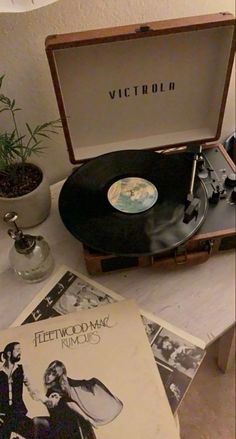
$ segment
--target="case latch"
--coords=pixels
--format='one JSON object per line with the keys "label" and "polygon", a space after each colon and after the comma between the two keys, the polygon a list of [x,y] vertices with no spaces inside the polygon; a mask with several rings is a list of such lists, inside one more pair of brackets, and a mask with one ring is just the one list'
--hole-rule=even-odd
{"label": "case latch", "polygon": [[188,264],[188,265],[205,262],[210,256],[212,254],[214,246],[214,240],[210,240],[205,242],[203,247],[197,251],[193,252],[189,252],[186,244],[181,245],[176,248],[174,254],[174,260],[176,265],[184,265]]}
{"label": "case latch", "polygon": [[186,264],[188,259],[188,255],[186,245],[180,245],[175,249],[174,256],[175,261],[176,265],[179,265]]}

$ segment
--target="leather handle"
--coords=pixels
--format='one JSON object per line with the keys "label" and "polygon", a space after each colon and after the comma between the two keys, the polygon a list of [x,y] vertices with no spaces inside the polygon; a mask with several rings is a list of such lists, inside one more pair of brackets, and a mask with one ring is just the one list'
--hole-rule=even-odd
{"label": "leather handle", "polygon": [[159,260],[153,258],[152,265],[159,267],[169,268],[178,266],[182,265],[180,266],[186,265],[184,266],[194,265],[202,263],[206,261],[210,258],[210,254],[209,251],[200,251],[202,252],[185,253],[187,254],[177,256],[175,257],[171,257],[163,258]]}

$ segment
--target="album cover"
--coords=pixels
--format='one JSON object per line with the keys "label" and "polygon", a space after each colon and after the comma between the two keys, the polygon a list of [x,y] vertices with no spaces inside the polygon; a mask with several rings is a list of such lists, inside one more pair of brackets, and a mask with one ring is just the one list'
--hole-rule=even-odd
{"label": "album cover", "polygon": [[178,433],[158,371],[145,332],[137,305],[131,300],[125,300],[98,308],[88,309],[54,318],[5,330],[0,333],[1,368],[0,373],[0,437],[6,439],[13,433],[27,439],[112,439],[130,438],[141,439],[178,439]]}
{"label": "album cover", "polygon": [[[181,403],[205,355],[205,346],[204,342],[188,334],[148,312],[141,310],[142,319],[145,326],[147,336],[153,352],[156,365],[158,368],[173,414],[175,414]],[[52,278],[43,289],[25,309],[12,325],[19,325],[32,322],[36,322],[44,319],[67,314],[68,313],[86,309],[91,309],[99,306],[116,302],[124,299],[123,297],[107,288],[95,281],[65,266],[63,266]]]}

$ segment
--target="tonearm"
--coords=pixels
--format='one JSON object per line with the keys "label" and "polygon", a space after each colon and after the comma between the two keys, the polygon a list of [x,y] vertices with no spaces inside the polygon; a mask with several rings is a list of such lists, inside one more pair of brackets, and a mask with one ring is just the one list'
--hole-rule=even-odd
{"label": "tonearm", "polygon": [[193,153],[193,158],[192,169],[190,185],[189,191],[186,198],[186,206],[185,208],[183,222],[187,225],[192,219],[197,217],[199,208],[200,206],[200,199],[194,195],[194,187],[196,175],[197,166],[198,162],[202,159],[201,155],[202,149],[202,145],[197,145],[199,146],[195,146],[187,147],[187,151]]}

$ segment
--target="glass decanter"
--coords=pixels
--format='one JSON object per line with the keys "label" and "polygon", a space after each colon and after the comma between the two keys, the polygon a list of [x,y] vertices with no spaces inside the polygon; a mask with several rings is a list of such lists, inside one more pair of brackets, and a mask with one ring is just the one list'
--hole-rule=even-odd
{"label": "glass decanter", "polygon": [[4,221],[14,225],[14,229],[9,229],[8,234],[15,242],[9,253],[9,261],[17,276],[21,278],[28,283],[34,283],[39,282],[47,278],[51,273],[54,266],[54,262],[49,245],[42,236],[35,236],[28,234],[24,234],[18,227],[16,223],[18,216],[16,212],[10,212],[5,214]]}

